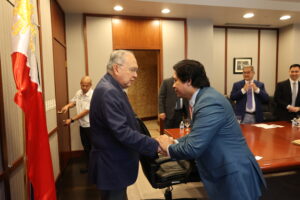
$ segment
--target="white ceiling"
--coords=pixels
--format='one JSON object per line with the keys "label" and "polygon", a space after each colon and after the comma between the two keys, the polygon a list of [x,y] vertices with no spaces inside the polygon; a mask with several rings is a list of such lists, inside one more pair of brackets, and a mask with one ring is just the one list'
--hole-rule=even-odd
{"label": "white ceiling", "polygon": [[[122,15],[159,17],[182,18],[198,18],[212,20],[214,25],[229,25],[248,26],[273,28],[274,27],[282,27],[291,24],[300,24],[300,0],[57,0],[66,13],[86,13],[99,14]],[[255,17],[250,19],[245,19],[241,17],[247,12],[251,12],[255,13]],[[284,21],[280,21],[278,17],[288,14],[292,16],[291,20]],[[114,11],[113,8],[116,4],[124,6],[124,10],[121,12]],[[165,15],[160,12],[162,8],[167,8],[171,9],[171,13]]]}

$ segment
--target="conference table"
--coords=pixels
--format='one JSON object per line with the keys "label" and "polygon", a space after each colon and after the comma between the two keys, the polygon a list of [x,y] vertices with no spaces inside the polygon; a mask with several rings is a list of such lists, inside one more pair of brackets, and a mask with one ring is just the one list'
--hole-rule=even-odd
{"label": "conference table", "polygon": [[[282,126],[284,127],[272,128],[268,129],[257,127],[252,124],[240,124],[244,136],[248,145],[252,152],[256,157],[259,164],[261,168],[264,173],[276,172],[287,171],[296,169],[300,169],[300,146],[291,143],[293,140],[300,139],[300,127],[294,127],[290,122],[279,121],[281,122],[270,122],[265,124],[269,125],[273,124]],[[179,138],[189,133],[185,128],[183,131],[178,128],[176,129],[165,129],[164,132],[168,135],[174,138]]]}

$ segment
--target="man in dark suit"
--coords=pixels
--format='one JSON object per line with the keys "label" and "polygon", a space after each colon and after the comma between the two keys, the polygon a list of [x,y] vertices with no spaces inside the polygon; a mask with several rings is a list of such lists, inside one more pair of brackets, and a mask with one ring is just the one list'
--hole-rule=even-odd
{"label": "man in dark suit", "polygon": [[159,94],[159,118],[163,120],[164,120],[164,128],[178,128],[180,123],[183,119],[188,117],[188,101],[185,99],[177,97],[177,96],[173,88],[173,86],[174,80],[172,76],[171,78],[165,79],[162,83]]}
{"label": "man in dark suit", "polygon": [[278,83],[275,90],[274,98],[276,105],[275,114],[278,120],[281,120],[288,121],[300,115],[300,91],[299,93],[300,85],[299,81],[300,71],[300,65],[298,64],[294,64],[290,66],[289,70],[289,74],[290,78],[284,81]]}
{"label": "man in dark suit", "polygon": [[268,103],[269,97],[264,87],[264,83],[254,80],[253,79],[255,73],[253,66],[244,66],[243,69],[243,74],[244,80],[239,81],[233,84],[233,87],[230,95],[230,99],[236,102],[235,106],[235,110],[236,116],[241,118],[241,123],[258,123],[263,121],[263,116],[262,103]]}
{"label": "man in dark suit", "polygon": [[112,53],[107,67],[107,73],[99,82],[95,88],[91,102],[90,112],[91,134],[92,150],[90,155],[89,174],[90,179],[95,183],[100,190],[101,200],[121,200],[126,199],[126,190],[127,186],[132,184],[136,181],[138,170],[139,154],[151,156],[156,155],[159,146],[157,141],[140,133],[139,126],[124,89],[129,87],[137,77],[138,66],[135,57],[131,52],[123,50],[117,50]]}
{"label": "man in dark suit", "polygon": [[202,181],[210,199],[215,200],[258,200],[262,193],[261,190],[264,187],[265,183],[261,170],[253,155],[249,149],[243,136],[239,125],[235,117],[232,107],[227,99],[221,94],[211,87],[202,64],[197,61],[191,60],[183,60],[174,66],[175,73],[174,74],[175,82],[173,86],[178,96],[189,99],[189,103],[193,109],[192,125],[191,132],[175,142],[170,137],[163,135],[159,137],[159,143],[164,152],[174,159],[195,159],[196,164]]}

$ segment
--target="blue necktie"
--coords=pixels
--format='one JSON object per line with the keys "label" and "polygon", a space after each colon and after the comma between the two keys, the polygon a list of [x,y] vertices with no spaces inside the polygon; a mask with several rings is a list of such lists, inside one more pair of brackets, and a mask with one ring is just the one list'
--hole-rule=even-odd
{"label": "blue necktie", "polygon": [[248,89],[247,94],[247,105],[246,103],[247,109],[251,110],[253,108],[252,95],[252,88],[250,89]]}

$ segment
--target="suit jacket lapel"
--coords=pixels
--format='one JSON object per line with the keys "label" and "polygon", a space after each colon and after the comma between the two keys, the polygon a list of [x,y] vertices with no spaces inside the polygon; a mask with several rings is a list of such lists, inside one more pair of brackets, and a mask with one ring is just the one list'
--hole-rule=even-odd
{"label": "suit jacket lapel", "polygon": [[300,106],[300,83],[298,80],[298,90],[295,104],[296,106]]}
{"label": "suit jacket lapel", "polygon": [[292,100],[292,92],[290,82],[288,78],[286,86],[286,91],[290,91],[288,92],[287,93],[288,97],[287,95],[289,101],[291,102]]}

